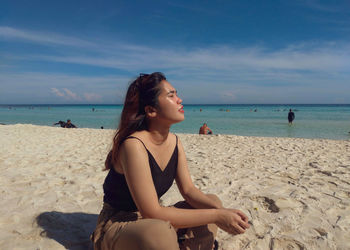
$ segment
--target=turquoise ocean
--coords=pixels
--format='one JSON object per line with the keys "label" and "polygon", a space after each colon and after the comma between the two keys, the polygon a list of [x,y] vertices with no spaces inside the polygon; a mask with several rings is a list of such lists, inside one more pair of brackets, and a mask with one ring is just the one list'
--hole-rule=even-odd
{"label": "turquoise ocean", "polygon": [[[185,121],[174,125],[171,130],[176,133],[186,133],[197,134],[200,127],[205,121],[215,134],[230,134],[246,136],[279,137],[306,138],[319,138],[343,140],[350,140],[350,104],[342,105],[255,105],[184,105],[185,115]],[[116,129],[122,109],[122,105],[94,105],[0,105],[0,123],[5,124],[31,124],[52,126],[52,124],[60,120],[65,121],[70,118],[72,123],[81,128],[95,128]],[[287,116],[290,107],[294,112],[296,117],[292,125],[288,125]]]}

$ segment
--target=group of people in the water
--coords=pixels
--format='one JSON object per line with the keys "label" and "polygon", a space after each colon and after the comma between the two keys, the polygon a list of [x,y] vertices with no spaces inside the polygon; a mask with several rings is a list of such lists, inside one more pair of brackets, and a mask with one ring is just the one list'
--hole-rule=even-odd
{"label": "group of people in the water", "polygon": [[[72,123],[70,119],[68,119],[67,122],[61,121],[61,120],[56,123],[52,124],[55,125],[59,125],[63,128],[77,128],[77,126]],[[203,123],[199,130],[199,134],[209,135],[214,133],[212,131],[208,126],[207,123]],[[290,125],[292,124],[294,119],[295,119],[295,115],[291,108],[288,114],[288,121]],[[104,129],[103,125],[102,127],[101,125],[101,129]],[[94,112],[94,109],[93,110]],[[201,110],[202,112],[202,109]]]}
{"label": "group of people in the water", "polygon": [[[67,122],[61,121],[61,120],[56,123],[52,124],[55,125],[59,125],[63,128],[77,128],[77,126],[72,123],[70,119],[68,119]],[[213,134],[212,130],[208,127],[207,123],[205,123],[200,127],[199,131],[199,135],[200,134],[208,135]],[[295,115],[291,108],[288,114],[288,121],[290,125],[292,124],[294,119],[295,119]],[[102,125],[101,129],[105,128]]]}
{"label": "group of people in the water", "polygon": [[[213,134],[212,130],[207,126],[207,123],[205,123],[200,127],[199,132],[199,134],[210,135],[208,134]],[[293,111],[291,110],[293,109],[290,109],[288,115],[288,119],[289,125],[292,125],[294,118],[295,120],[295,115]],[[256,110],[253,112],[257,112]],[[201,110],[202,112],[202,109]]]}

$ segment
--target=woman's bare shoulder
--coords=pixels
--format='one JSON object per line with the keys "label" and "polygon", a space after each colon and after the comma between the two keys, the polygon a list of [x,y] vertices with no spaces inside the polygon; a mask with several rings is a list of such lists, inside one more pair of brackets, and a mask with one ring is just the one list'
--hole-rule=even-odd
{"label": "woman's bare shoulder", "polygon": [[139,139],[143,140],[147,139],[147,134],[150,132],[143,130],[141,131],[137,131],[131,134],[129,137],[135,137]]}
{"label": "woman's bare shoulder", "polygon": [[134,133],[132,134],[124,140],[120,147],[122,155],[123,154],[133,152],[137,153],[141,153],[141,154],[145,153],[145,148],[142,136],[136,133]]}

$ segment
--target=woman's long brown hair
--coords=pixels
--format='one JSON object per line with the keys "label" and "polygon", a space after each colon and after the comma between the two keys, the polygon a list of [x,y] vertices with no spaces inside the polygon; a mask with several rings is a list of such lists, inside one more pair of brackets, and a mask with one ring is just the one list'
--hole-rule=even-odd
{"label": "woman's long brown hair", "polygon": [[114,137],[112,150],[109,153],[105,162],[105,170],[110,169],[117,161],[120,146],[125,139],[134,132],[148,129],[145,108],[147,106],[158,107],[158,98],[161,90],[159,85],[161,81],[166,80],[166,77],[161,72],[155,72],[151,74],[142,74],[135,80],[131,83],[127,91],[121,116],[117,131]]}

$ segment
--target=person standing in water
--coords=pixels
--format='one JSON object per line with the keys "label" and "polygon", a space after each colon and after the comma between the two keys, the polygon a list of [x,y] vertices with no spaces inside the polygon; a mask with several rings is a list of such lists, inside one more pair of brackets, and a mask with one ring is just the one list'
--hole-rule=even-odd
{"label": "person standing in water", "polygon": [[292,109],[290,109],[288,115],[288,119],[290,126],[295,118],[295,115],[293,111],[292,113]]}
{"label": "person standing in water", "polygon": [[[118,128],[113,140],[113,147],[106,158],[105,167],[109,171],[103,185],[104,193],[104,204],[98,219],[97,225],[92,237],[95,250],[126,249],[130,250],[141,249],[165,249],[169,250],[180,249],[217,249],[215,238],[218,227],[227,232],[234,235],[243,233],[249,228],[248,217],[240,210],[224,208],[219,198],[213,194],[205,194],[194,185],[189,172],[184,149],[180,139],[174,134],[170,132],[170,127],[174,124],[184,120],[184,113],[182,101],[174,87],[170,84],[162,73],[157,72],[150,74],[142,74],[130,84],[126,96]],[[172,185],[174,180],[184,200],[168,207],[162,206],[159,202],[163,194],[167,192]]]}

